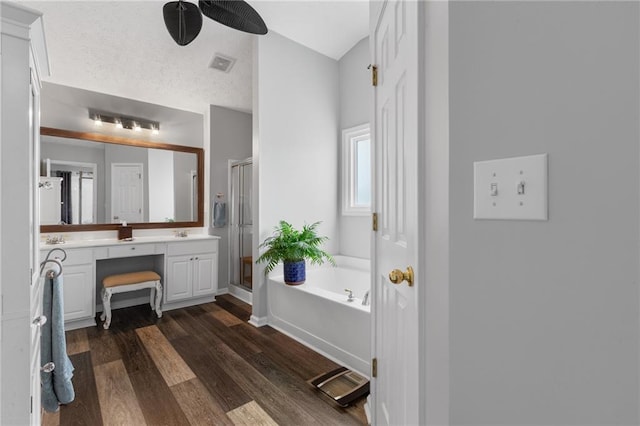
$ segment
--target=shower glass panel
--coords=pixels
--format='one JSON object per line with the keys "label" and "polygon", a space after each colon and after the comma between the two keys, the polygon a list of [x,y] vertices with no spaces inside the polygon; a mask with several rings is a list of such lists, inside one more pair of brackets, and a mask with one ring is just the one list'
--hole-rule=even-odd
{"label": "shower glass panel", "polygon": [[253,263],[252,254],[252,164],[251,159],[231,164],[230,230],[230,282],[251,292],[252,289],[252,267]]}

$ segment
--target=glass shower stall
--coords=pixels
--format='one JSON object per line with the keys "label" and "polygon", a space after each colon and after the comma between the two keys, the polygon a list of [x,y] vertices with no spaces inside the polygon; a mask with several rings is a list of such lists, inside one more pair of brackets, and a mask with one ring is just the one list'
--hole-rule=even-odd
{"label": "glass shower stall", "polygon": [[252,291],[252,268],[253,264],[252,253],[252,160],[249,159],[230,163],[230,173],[231,187],[229,204],[230,210],[230,221],[229,225],[230,239],[230,282],[248,291]]}

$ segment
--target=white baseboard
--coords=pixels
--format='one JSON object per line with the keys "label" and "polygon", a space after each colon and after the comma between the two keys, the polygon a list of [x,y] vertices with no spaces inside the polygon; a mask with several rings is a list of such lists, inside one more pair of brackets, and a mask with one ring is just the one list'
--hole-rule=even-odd
{"label": "white baseboard", "polygon": [[269,326],[288,336],[314,351],[335,362],[352,370],[369,379],[370,365],[367,361],[359,358],[355,355],[348,352],[310,333],[275,316],[271,315],[268,319]]}
{"label": "white baseboard", "polygon": [[95,318],[87,318],[89,319],[73,320],[65,323],[64,328],[65,326],[65,331],[68,331],[83,328],[91,327],[95,327],[97,324]]}
{"label": "white baseboard", "polygon": [[249,319],[248,323],[256,327],[260,327],[265,326],[268,324],[268,318],[266,317],[257,317],[253,315]]}
{"label": "white baseboard", "polygon": [[228,289],[228,293],[232,295],[238,299],[250,305],[252,305],[252,293],[240,287],[233,285],[229,285]]}
{"label": "white baseboard", "polygon": [[228,288],[222,288],[217,290],[216,295],[221,295],[230,293]]}
{"label": "white baseboard", "polygon": [[168,303],[163,303],[162,310],[164,311],[168,311],[201,304],[215,302],[215,296],[211,295],[207,296],[179,301]]}

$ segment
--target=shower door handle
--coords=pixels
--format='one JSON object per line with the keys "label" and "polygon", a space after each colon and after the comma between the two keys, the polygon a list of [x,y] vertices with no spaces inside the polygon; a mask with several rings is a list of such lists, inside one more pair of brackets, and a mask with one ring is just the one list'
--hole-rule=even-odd
{"label": "shower door handle", "polygon": [[414,280],[414,272],[412,267],[408,266],[405,272],[399,269],[392,270],[389,274],[389,279],[392,283],[396,284],[400,284],[404,281],[407,281],[409,287],[413,286]]}

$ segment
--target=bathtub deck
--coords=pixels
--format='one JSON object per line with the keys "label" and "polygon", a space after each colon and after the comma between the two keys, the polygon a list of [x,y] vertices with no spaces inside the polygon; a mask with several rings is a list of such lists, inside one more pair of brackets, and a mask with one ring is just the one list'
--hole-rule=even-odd
{"label": "bathtub deck", "polygon": [[226,294],[213,303],[167,312],[158,320],[147,305],[115,310],[110,330],[94,327],[67,332],[68,352],[75,367],[74,382],[77,400],[53,414],[44,414],[43,425],[158,424],[173,425],[206,424],[224,425],[255,424],[303,425],[314,424],[359,425],[366,424],[362,400],[355,406],[344,409],[338,408],[305,382],[309,379],[338,365],[269,327],[256,328],[246,323],[250,315],[250,306]]}

